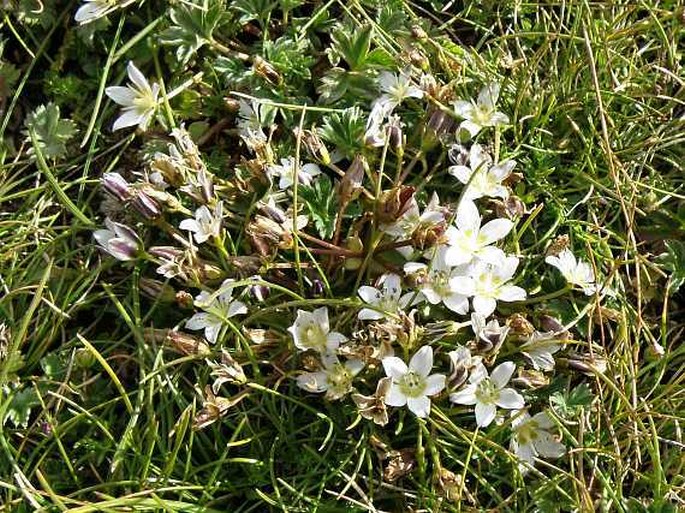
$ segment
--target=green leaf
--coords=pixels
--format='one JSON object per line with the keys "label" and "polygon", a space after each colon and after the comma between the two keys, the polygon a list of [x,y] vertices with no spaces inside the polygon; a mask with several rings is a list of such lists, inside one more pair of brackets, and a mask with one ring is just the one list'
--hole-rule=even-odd
{"label": "green leaf", "polygon": [[[33,130],[36,136],[36,140],[43,156],[51,158],[58,158],[63,156],[67,153],[66,142],[75,135],[76,131],[75,125],[71,120],[65,119],[60,119],[60,110],[58,106],[50,102],[48,105],[42,105],[28,115],[25,121],[25,125],[29,130]],[[25,140],[28,143],[32,143],[27,129],[24,133],[27,136]],[[28,154],[36,153],[32,147]]]}
{"label": "green leaf", "polygon": [[667,251],[657,257],[657,262],[665,269],[671,273],[670,278],[671,284],[669,291],[671,295],[675,294],[685,282],[685,243],[677,240],[666,240],[665,245]]}
{"label": "green leaf", "polygon": [[27,428],[31,410],[31,409],[40,405],[38,398],[35,391],[32,387],[28,387],[15,393],[7,410],[6,416],[3,420],[3,424],[4,426],[7,420],[11,421],[14,426],[18,428]]}
{"label": "green leaf", "polygon": [[191,4],[183,4],[172,8],[169,15],[173,25],[159,34],[162,44],[176,46],[176,55],[179,65],[184,66],[201,47],[213,41],[213,31],[223,22],[225,15],[225,8],[222,1],[215,0],[210,2],[207,8],[198,7]]}
{"label": "green leaf", "polygon": [[328,176],[324,175],[317,179],[311,187],[303,186],[299,187],[298,191],[300,195],[305,202],[319,234],[324,239],[330,238],[333,234],[337,215],[337,204],[333,189],[332,182]]}
{"label": "green leaf", "polygon": [[586,408],[590,406],[594,398],[591,389],[586,383],[582,383],[569,392],[556,392],[550,396],[550,403],[556,413],[565,418],[572,418],[577,416]]}
{"label": "green leaf", "polygon": [[371,25],[367,25],[359,29],[354,30],[343,27],[340,27],[332,33],[332,51],[341,56],[352,71],[361,71],[366,65],[370,49],[372,30]]}
{"label": "green leaf", "polygon": [[355,107],[346,109],[341,113],[333,113],[325,117],[323,126],[319,130],[321,137],[326,141],[333,144],[336,148],[344,153],[347,158],[351,158],[362,151],[364,147],[364,137],[366,121],[360,108]]}

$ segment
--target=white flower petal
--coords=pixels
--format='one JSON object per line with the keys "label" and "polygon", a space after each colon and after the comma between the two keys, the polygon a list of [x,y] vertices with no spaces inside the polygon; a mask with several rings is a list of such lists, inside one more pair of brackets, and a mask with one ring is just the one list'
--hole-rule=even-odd
{"label": "white flower petal", "polygon": [[468,183],[471,176],[473,172],[470,168],[462,165],[455,166],[450,166],[448,169],[448,173],[454,176],[461,182],[464,184]]}
{"label": "white flower petal", "polygon": [[367,308],[363,308],[358,314],[358,319],[363,320],[378,320],[384,318],[384,314],[375,310]]}
{"label": "white flower petal", "polygon": [[477,425],[482,428],[488,426],[494,419],[496,415],[496,406],[493,404],[486,404],[478,402],[475,407],[475,411],[476,421]]}
{"label": "white flower petal", "polygon": [[129,107],[134,105],[134,101],[137,97],[137,94],[131,89],[127,87],[115,86],[110,86],[105,89],[106,95],[116,103],[125,107]]}
{"label": "white flower petal", "polygon": [[486,317],[490,316],[496,309],[496,300],[490,297],[478,296],[478,295],[473,298],[473,307],[474,311],[483,316]]}
{"label": "white flower petal", "polygon": [[427,345],[420,348],[412,357],[409,364],[409,369],[413,370],[424,378],[428,376],[433,366],[433,351],[432,347]]}
{"label": "white flower petal", "polygon": [[382,359],[382,364],[384,368],[386,375],[396,380],[400,380],[404,375],[406,375],[409,369],[408,368],[404,361],[397,357],[391,356],[393,357],[387,357]]}
{"label": "white flower petal", "polygon": [[299,387],[309,392],[318,393],[324,392],[328,389],[327,376],[326,372],[320,371],[319,372],[305,373],[297,377],[297,383]]}
{"label": "white flower petal", "polygon": [[534,447],[541,456],[549,458],[557,458],[562,456],[566,451],[566,447],[561,443],[554,439],[554,437],[549,433],[545,431],[538,431],[538,437],[534,442]]}
{"label": "white flower petal", "polygon": [[186,321],[185,325],[187,329],[194,330],[198,330],[203,329],[210,324],[209,319],[209,314],[204,312],[194,314],[191,318]]}
{"label": "white flower petal", "polygon": [[450,394],[449,399],[453,403],[465,405],[471,405],[476,404],[477,401],[475,393],[477,388],[477,384],[472,383],[467,385],[461,390],[457,392]]}
{"label": "white flower petal", "polygon": [[374,287],[368,286],[360,286],[358,292],[359,297],[365,302],[373,305],[377,304],[380,300],[382,296],[380,291]]}
{"label": "white flower petal", "polygon": [[498,389],[504,388],[511,378],[517,366],[512,362],[508,361],[509,362],[504,362],[499,365],[492,371],[491,375],[491,379]]}
{"label": "white flower petal", "polygon": [[462,231],[470,229],[476,232],[480,229],[481,223],[481,217],[477,207],[472,200],[464,199],[461,202],[458,208],[455,223],[458,228]]}
{"label": "white flower petal", "polygon": [[136,109],[133,108],[124,110],[120,116],[116,119],[111,130],[115,131],[120,129],[138,125],[144,121],[146,116],[142,114]]}
{"label": "white flower petal", "polygon": [[487,110],[492,111],[495,107],[499,97],[500,91],[500,83],[492,82],[485,85],[481,90],[479,94],[477,102],[479,106],[485,107]]}
{"label": "white flower petal", "polygon": [[527,295],[526,291],[522,288],[517,286],[508,285],[504,285],[498,289],[497,295],[497,299],[501,301],[510,302],[526,300],[525,299]]}
{"label": "white flower petal", "polygon": [[446,383],[446,376],[441,374],[434,374],[426,377],[426,387],[423,393],[428,396],[432,396],[437,394],[441,392],[445,387]]}
{"label": "white flower petal", "polygon": [[392,383],[388,391],[385,396],[384,400],[385,404],[390,406],[401,407],[407,404],[407,399],[406,395],[402,392],[397,384]]}
{"label": "white flower petal", "polygon": [[127,70],[128,76],[132,83],[141,91],[151,91],[151,88],[149,82],[132,61],[128,61]]}
{"label": "white flower petal", "polygon": [[429,398],[425,396],[421,396],[419,397],[411,397],[407,398],[407,405],[410,411],[412,411],[417,417],[422,418],[427,418],[430,413],[431,402]]}
{"label": "white flower petal", "polygon": [[244,314],[248,312],[247,306],[243,303],[239,301],[232,301],[229,306],[226,316],[228,318],[235,316],[235,315]]}
{"label": "white flower petal", "polygon": [[486,245],[491,244],[505,237],[510,232],[514,225],[514,223],[507,219],[495,219],[485,224],[481,229],[479,233],[479,241]]}
{"label": "white flower petal", "polygon": [[509,409],[520,409],[525,406],[525,402],[523,397],[519,393],[514,390],[510,388],[505,388],[500,391],[498,398],[494,401],[496,405],[502,408]]}
{"label": "white flower petal", "polygon": [[469,312],[469,302],[467,296],[455,293],[443,298],[443,302],[446,307],[450,310],[456,313],[464,315]]}
{"label": "white flower petal", "polygon": [[453,103],[455,112],[459,117],[466,119],[473,117],[475,107],[471,102],[462,100],[458,100]]}

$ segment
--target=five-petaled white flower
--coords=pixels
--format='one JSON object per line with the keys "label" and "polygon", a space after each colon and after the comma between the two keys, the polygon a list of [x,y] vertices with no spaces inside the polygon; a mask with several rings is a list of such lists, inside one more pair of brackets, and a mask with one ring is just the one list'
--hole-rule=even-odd
{"label": "five-petaled white flower", "polygon": [[233,280],[229,279],[223,282],[219,290],[219,294],[202,291],[195,299],[195,306],[205,311],[197,313],[186,321],[186,328],[193,330],[199,330],[203,329],[205,337],[210,343],[216,343],[219,334],[224,324],[230,318],[236,315],[246,313],[247,309],[245,304],[237,300],[233,300],[232,293],[233,288],[232,284]]}
{"label": "five-petaled white flower", "polygon": [[421,273],[419,289],[422,296],[431,304],[436,305],[442,302],[448,309],[460,314],[466,314],[469,309],[468,297],[452,285],[452,278],[463,275],[466,270],[466,266],[452,267],[447,264],[445,259],[446,249],[443,247],[437,250],[430,266],[425,264],[412,262],[405,264],[404,269],[407,274]]}
{"label": "five-petaled white flower", "polygon": [[137,125],[144,131],[157,110],[160,87],[157,83],[151,84],[130,60],[127,67],[128,76],[131,82],[127,87],[111,86],[106,88],[105,92],[116,103],[124,107],[121,114],[114,123],[113,130],[124,128]]}
{"label": "five-petaled white flower", "polygon": [[468,379],[469,383],[461,391],[449,395],[451,402],[464,405],[475,405],[476,422],[479,427],[486,427],[495,419],[497,407],[508,409],[522,409],[525,403],[523,397],[517,392],[511,388],[504,388],[511,378],[516,367],[513,362],[504,362],[496,367],[489,377],[486,367],[481,364],[474,369]]}
{"label": "five-petaled white flower", "polygon": [[526,292],[523,288],[510,284],[519,262],[518,258],[514,256],[508,256],[495,265],[479,261],[471,264],[463,276],[458,276],[451,279],[451,286],[463,294],[473,298],[473,310],[481,316],[487,317],[495,311],[497,300],[507,302],[520,301],[526,299]]}
{"label": "five-petaled white flower", "polygon": [[200,244],[206,241],[211,237],[219,238],[221,231],[221,227],[223,212],[223,206],[221,201],[215,203],[214,212],[210,211],[208,207],[203,205],[196,210],[195,215],[195,219],[186,219],[181,222],[179,226],[181,230],[187,230],[193,232],[193,237],[196,243]]}
{"label": "five-petaled white flower", "polygon": [[287,329],[292,335],[294,340],[295,346],[302,351],[309,350],[315,350],[322,354],[333,353],[338,349],[339,345],[347,340],[345,336],[340,333],[330,331],[328,312],[326,307],[322,307],[310,312],[298,310],[296,319],[293,325]]}
{"label": "five-petaled white flower", "polygon": [[382,362],[386,375],[393,380],[385,397],[385,403],[390,406],[401,407],[405,405],[418,417],[425,418],[430,414],[431,403],[429,397],[440,393],[445,387],[446,377],[442,374],[429,375],[433,365],[433,349],[429,346],[424,346],[413,355],[408,366],[399,357],[385,357]]}
{"label": "five-petaled white flower", "polygon": [[268,167],[268,171],[271,175],[280,177],[279,184],[279,189],[284,190],[292,186],[297,178],[300,184],[307,186],[311,185],[315,176],[322,174],[318,165],[310,163],[296,166],[294,157],[287,158],[282,158],[280,165],[274,164]]}
{"label": "five-petaled white flower", "polygon": [[469,166],[461,165],[450,166],[447,171],[454,176],[461,182],[468,185],[463,198],[474,200],[483,197],[496,197],[504,199],[509,198],[509,189],[501,183],[509,177],[516,164],[512,159],[493,165],[491,157],[487,154],[479,144],[473,144],[469,152]]}
{"label": "five-petaled white flower", "polygon": [[106,218],[105,223],[107,229],[96,230],[93,235],[97,243],[108,253],[120,261],[127,261],[134,260],[143,248],[143,244],[140,238],[133,229],[123,224],[114,222],[110,219]]}
{"label": "five-petaled white flower", "polygon": [[546,412],[540,412],[532,417],[525,412],[512,412],[513,418],[511,423],[512,435],[510,446],[510,450],[515,453],[519,460],[519,468],[522,474],[528,472],[530,466],[534,466],[534,459],[539,456],[550,458],[558,458],[566,452],[565,446],[557,440],[550,431],[555,425]]}
{"label": "five-petaled white flower", "polygon": [[587,296],[593,295],[597,290],[594,272],[591,266],[586,262],[577,260],[574,254],[567,248],[555,256],[551,255],[546,257],[545,262],[557,268],[562,274],[569,284],[580,287]]}
{"label": "five-petaled white flower", "polygon": [[391,104],[393,108],[398,105],[406,98],[412,97],[420,100],[423,96],[423,91],[418,87],[412,83],[410,75],[407,71],[403,71],[398,74],[385,71],[379,75],[378,81],[380,88],[383,93],[381,97],[376,102]]}
{"label": "five-petaled white flower", "polygon": [[481,217],[475,204],[469,199],[464,199],[458,208],[455,222],[456,226],[450,226],[446,231],[445,236],[449,247],[446,251],[445,260],[448,265],[455,266],[470,263],[474,258],[478,258],[486,262],[495,264],[503,259],[504,255],[502,250],[490,245],[505,237],[513,227],[513,222],[507,219],[493,219],[481,227]]}
{"label": "five-petaled white flower", "polygon": [[399,275],[393,274],[386,274],[378,281],[383,290],[370,286],[361,286],[357,293],[364,302],[375,307],[374,309],[368,308],[363,308],[358,314],[359,320],[377,320],[396,315],[401,308],[405,308],[413,295],[411,292],[404,295],[401,294],[401,280]]}
{"label": "five-petaled white flower", "polygon": [[464,119],[460,125],[458,130],[464,130],[468,132],[471,137],[475,137],[483,128],[488,127],[502,126],[509,123],[509,119],[507,115],[501,112],[496,111],[496,104],[499,97],[500,87],[499,83],[489,83],[482,88],[476,102],[460,100],[454,103],[455,111],[457,115]]}
{"label": "five-petaled white flower", "polygon": [[366,129],[364,137],[364,141],[368,146],[377,147],[381,147],[385,145],[388,135],[387,126],[387,122],[395,106],[390,102],[384,102],[376,101],[373,105],[367,121]]}
{"label": "five-petaled white flower", "polygon": [[315,393],[326,392],[326,398],[330,400],[336,400],[342,397],[351,391],[353,379],[362,369],[364,365],[362,361],[358,359],[352,359],[341,363],[336,355],[326,355],[322,357],[323,370],[314,372],[305,372],[297,377],[297,383],[299,387],[307,391]]}

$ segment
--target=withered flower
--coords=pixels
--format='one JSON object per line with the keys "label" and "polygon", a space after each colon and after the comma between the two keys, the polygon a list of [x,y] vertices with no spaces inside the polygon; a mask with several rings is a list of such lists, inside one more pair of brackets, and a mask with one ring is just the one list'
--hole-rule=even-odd
{"label": "withered flower", "polygon": [[214,394],[210,386],[206,386],[204,391],[205,395],[203,402],[203,408],[198,412],[193,421],[193,429],[198,430],[203,429],[212,424],[227,414],[229,410],[243,400],[249,393],[249,391],[243,391],[231,398],[219,397]]}
{"label": "withered flower", "polygon": [[385,426],[388,422],[388,414],[386,405],[384,400],[391,384],[391,378],[386,377],[379,380],[377,385],[376,392],[370,396],[366,396],[358,393],[352,394],[352,398],[357,406],[360,414],[363,418],[373,421],[376,425]]}
{"label": "withered flower", "polygon": [[214,361],[206,360],[211,370],[211,376],[216,378],[212,385],[212,390],[216,395],[223,383],[227,383],[237,385],[242,385],[246,383],[247,379],[242,367],[230,354],[227,350],[222,349],[221,354],[221,362],[218,363]]}

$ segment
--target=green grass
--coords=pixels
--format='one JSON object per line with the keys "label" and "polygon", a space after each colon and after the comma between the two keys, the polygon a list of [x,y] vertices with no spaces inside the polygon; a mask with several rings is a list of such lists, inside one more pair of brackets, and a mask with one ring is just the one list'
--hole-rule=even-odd
{"label": "green grass", "polygon": [[[2,37],[7,41],[3,60],[16,63],[20,74],[11,95],[2,98],[3,161],[0,165],[0,320],[7,328],[0,359],[0,511],[408,511],[578,511],[669,512],[685,508],[685,464],[682,428],[685,418],[685,304],[683,292],[667,293],[682,268],[672,273],[656,257],[666,251],[665,241],[685,241],[685,73],[683,63],[685,5],[680,2],[592,2],[522,3],[488,1],[459,3],[443,14],[426,3],[392,2],[393,8],[432,25],[431,39],[415,45],[433,58],[430,67],[461,94],[474,93],[487,77],[503,77],[503,106],[513,124],[502,136],[502,151],[517,158],[522,180],[515,190],[529,207],[543,206],[515,238],[529,259],[538,258],[558,235],[567,234],[575,251],[622,283],[618,297],[602,305],[565,296],[543,302],[539,308],[574,324],[574,351],[595,360],[594,371],[569,373],[569,354],[557,360],[563,376],[540,396],[564,399],[569,414],[560,425],[568,455],[543,463],[524,480],[514,468],[506,426],[475,430],[471,414],[456,415],[437,405],[428,422],[419,422],[403,409],[385,429],[364,421],[354,425],[351,407],[301,393],[286,372],[287,354],[241,340],[235,353],[252,362],[253,381],[227,395],[237,401],[224,418],[202,430],[191,428],[202,405],[201,387],[211,379],[202,355],[187,356],[171,351],[158,331],[178,325],[193,312],[142,292],[154,268],[145,262],[122,265],[102,256],[94,246],[91,222],[101,225],[99,179],[103,172],[139,165],[139,141],[109,132],[116,111],[102,89],[123,77],[123,62],[151,53],[157,74],[169,91],[200,70],[205,71],[205,96],[182,92],[180,106],[165,113],[167,124],[208,120],[211,125],[230,115],[221,104],[221,83],[201,61],[192,71],[168,73],[172,51],[146,39],[167,7],[155,1],[111,15],[106,37],[87,47],[75,30],[73,2],[61,2],[43,27],[3,10]],[[31,159],[22,129],[26,113],[53,99],[81,130],[64,160]],[[282,337],[288,325],[276,316],[292,298],[277,290],[261,318],[255,313],[250,326],[268,327]],[[414,450],[415,469],[393,484],[381,478],[397,450]],[[347,10],[359,27],[375,10],[356,3],[336,2],[313,9],[342,16]],[[527,266],[522,278],[532,297],[549,286],[543,267]],[[201,149],[215,169],[232,158],[232,150],[209,144]],[[395,56],[402,50],[396,40],[376,30],[372,44]],[[302,82],[288,103],[299,104],[301,92],[313,89],[295,62],[292,83]],[[309,248],[302,238],[298,259],[310,263]],[[214,46],[243,36],[219,33]],[[253,52],[260,42],[248,39],[240,51]],[[430,162],[423,158],[416,165],[430,175]],[[591,400],[582,398],[581,383],[588,383]],[[301,112],[293,110],[291,125],[298,126]],[[202,51],[208,60],[214,50],[209,44]],[[271,87],[263,79],[256,95]],[[74,94],[70,75],[83,94]]]}

